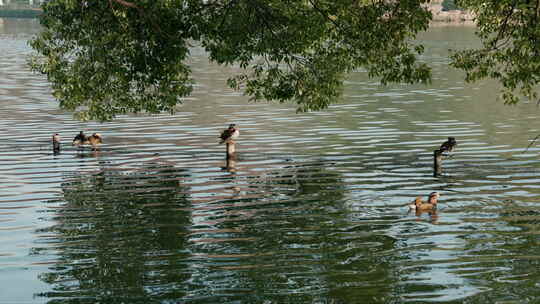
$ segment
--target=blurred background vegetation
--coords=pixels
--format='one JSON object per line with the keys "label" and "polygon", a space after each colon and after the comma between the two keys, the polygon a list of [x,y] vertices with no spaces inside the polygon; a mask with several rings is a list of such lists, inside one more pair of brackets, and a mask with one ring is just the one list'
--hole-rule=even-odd
{"label": "blurred background vegetation", "polygon": [[455,0],[444,0],[442,3],[442,11],[457,10],[461,9],[456,5]]}
{"label": "blurred background vegetation", "polygon": [[[40,11],[38,9],[42,3],[46,2],[48,0],[0,0],[0,17],[29,18],[34,18],[40,15]],[[443,0],[441,4],[442,8],[442,11],[459,10],[460,8],[456,5],[455,0]]]}
{"label": "blurred background vegetation", "polygon": [[37,17],[41,13],[40,6],[46,0],[0,0],[0,18],[4,17],[19,18],[33,18]]}

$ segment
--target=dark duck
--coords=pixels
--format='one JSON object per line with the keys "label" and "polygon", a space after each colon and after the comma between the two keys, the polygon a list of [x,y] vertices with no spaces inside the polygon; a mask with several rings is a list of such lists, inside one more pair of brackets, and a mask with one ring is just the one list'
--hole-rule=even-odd
{"label": "dark duck", "polygon": [[90,136],[86,136],[83,132],[84,131],[80,131],[80,133],[74,137],[72,144],[74,146],[82,147],[84,145],[91,145],[93,149],[96,149],[99,145],[103,143],[102,138],[102,136],[98,133],[94,133]]}
{"label": "dark duck", "polygon": [[441,153],[446,152],[450,153],[451,152],[456,148],[457,144],[457,143],[454,137],[448,137],[448,140],[442,143],[439,149],[440,154]]}
{"label": "dark duck", "polygon": [[228,128],[222,131],[220,138],[221,139],[220,144],[227,142],[227,143],[233,141],[239,137],[239,131],[235,124],[230,124]]}
{"label": "dark duck", "polygon": [[56,134],[53,134],[52,139],[53,147],[53,151],[55,154],[60,152],[60,141],[61,143],[60,135],[58,133],[54,133]]}

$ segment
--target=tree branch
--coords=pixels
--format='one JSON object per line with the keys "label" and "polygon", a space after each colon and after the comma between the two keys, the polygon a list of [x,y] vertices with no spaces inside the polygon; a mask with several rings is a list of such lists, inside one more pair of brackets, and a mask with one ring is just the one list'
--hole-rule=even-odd
{"label": "tree branch", "polygon": [[340,29],[340,27],[338,23],[330,17],[328,13],[324,11],[320,8],[318,6],[314,1],[310,0],[309,1],[310,3],[314,9],[326,19],[333,23],[336,28]]}
{"label": "tree branch", "polygon": [[537,135],[531,142],[527,147],[525,151],[521,153],[526,153],[532,145],[534,145],[536,142],[540,137],[540,135]]}
{"label": "tree branch", "polygon": [[225,24],[226,19],[228,16],[230,9],[239,1],[235,0],[230,0],[225,6],[225,12],[223,13],[223,17],[220,24],[219,29],[223,28],[224,22]]}
{"label": "tree branch", "polygon": [[124,7],[137,9],[138,12],[141,17],[142,18],[146,18],[150,23],[158,32],[163,33],[168,36],[170,37],[169,33],[164,33],[158,23],[156,23],[154,19],[147,15],[143,9],[134,3],[123,0],[109,0],[109,3],[111,7],[111,9],[115,9],[111,6],[113,1],[118,4],[119,4]]}
{"label": "tree branch", "polygon": [[[135,8],[136,9],[140,10],[140,9],[136,4],[122,0],[112,0],[113,1],[125,7]],[[108,0],[110,1],[112,1],[110,0]]]}
{"label": "tree branch", "polygon": [[508,12],[505,17],[497,35],[496,39],[494,41],[494,46],[496,50],[499,46],[497,46],[497,42],[502,38],[505,33],[507,29],[508,23],[510,19],[511,16],[513,15],[516,4],[517,4],[516,1],[514,1],[511,6]]}

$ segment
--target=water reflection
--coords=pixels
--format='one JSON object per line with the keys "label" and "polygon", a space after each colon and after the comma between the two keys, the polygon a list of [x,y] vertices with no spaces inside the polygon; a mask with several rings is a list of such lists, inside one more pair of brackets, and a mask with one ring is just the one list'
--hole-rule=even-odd
{"label": "water reflection", "polygon": [[31,19],[26,18],[22,19],[14,18],[0,18],[0,35],[14,35],[29,36],[33,34],[37,34],[40,30],[39,25],[39,19]]}
{"label": "water reflection", "polygon": [[[120,299],[134,303],[149,301],[183,301],[207,299],[211,302],[247,299],[258,300],[257,292],[267,294],[269,298],[279,301],[286,299],[313,299],[323,296],[320,292],[336,284],[328,274],[335,266],[332,260],[349,246],[335,229],[334,224],[340,222],[340,202],[346,196],[340,174],[329,168],[334,164],[319,160],[301,163],[290,160],[276,162],[276,158],[244,155],[236,165],[237,172],[212,173],[219,171],[205,172],[207,182],[199,183],[206,178],[191,170],[179,169],[163,158],[159,157],[130,172],[117,171],[106,161],[99,159],[99,170],[93,174],[83,173],[65,176],[62,186],[64,204],[53,209],[55,225],[38,232],[48,236],[47,246],[33,248],[34,254],[55,254],[58,258],[54,266],[39,277],[52,286],[54,290],[40,294],[56,303],[80,301],[111,303]],[[325,237],[318,234],[320,230],[329,232]],[[293,260],[296,265],[285,266]]]}
{"label": "water reflection", "polygon": [[410,209],[409,213],[414,213],[416,217],[420,220],[423,218],[427,217],[428,218],[430,223],[433,224],[437,224],[439,217],[437,210],[415,210],[411,211]]}
{"label": "water reflection", "polygon": [[47,247],[35,250],[55,251],[59,261],[48,272],[41,275],[40,279],[52,285],[52,291],[41,294],[57,303],[78,301],[92,303],[96,301],[127,301],[131,303],[142,303],[151,299],[166,298],[180,298],[186,294],[180,287],[189,277],[185,260],[189,255],[187,248],[187,230],[190,220],[188,188],[180,182],[189,172],[156,162],[148,162],[137,171],[126,173],[109,170],[103,163],[101,172],[92,175],[80,174],[68,176],[62,186],[64,204],[56,210],[53,219],[56,224],[39,232],[50,235]]}

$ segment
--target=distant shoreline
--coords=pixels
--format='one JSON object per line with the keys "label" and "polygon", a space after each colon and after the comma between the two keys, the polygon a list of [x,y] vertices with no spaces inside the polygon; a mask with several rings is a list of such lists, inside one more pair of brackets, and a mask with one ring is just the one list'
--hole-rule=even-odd
{"label": "distant shoreline", "polygon": [[433,13],[433,18],[430,25],[460,25],[473,26],[476,24],[473,16],[469,13],[463,11],[454,11],[442,11],[435,13],[431,12]]}
{"label": "distant shoreline", "polygon": [[[474,26],[475,24],[473,15],[465,11],[454,10],[450,11],[443,11],[441,4],[433,4],[429,5],[429,11],[431,11],[433,18],[430,24],[435,26],[454,25],[467,25]],[[42,13],[42,9],[38,8],[26,8],[22,9],[8,8],[0,8],[0,18],[37,18]]]}
{"label": "distant shoreline", "polygon": [[455,10],[444,11],[442,5],[442,1],[438,1],[433,1],[428,5],[428,9],[432,14],[432,18],[431,25],[437,26],[454,25],[475,26],[474,15],[467,11]]}
{"label": "distant shoreline", "polygon": [[38,8],[16,9],[10,9],[0,8],[0,18],[37,18],[42,13],[42,9]]}

